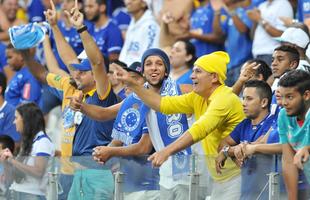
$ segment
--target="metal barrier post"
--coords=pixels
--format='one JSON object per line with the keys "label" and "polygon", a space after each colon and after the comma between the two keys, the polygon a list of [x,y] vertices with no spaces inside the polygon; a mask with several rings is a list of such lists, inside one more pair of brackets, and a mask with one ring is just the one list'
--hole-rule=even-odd
{"label": "metal barrier post", "polygon": [[124,199],[124,195],[122,189],[123,179],[124,173],[123,173],[119,171],[118,171],[114,173],[115,177],[115,181],[114,183],[115,185],[114,200],[122,200]]}
{"label": "metal barrier post", "polygon": [[189,193],[189,200],[194,200],[198,199],[199,180],[199,173],[197,171],[196,166],[196,162],[197,156],[195,155],[191,155],[191,171],[189,175],[190,176]]}
{"label": "metal barrier post", "polygon": [[48,179],[47,190],[47,194],[46,199],[49,200],[57,200],[58,198],[58,174],[55,172],[48,172]]}
{"label": "metal barrier post", "polygon": [[269,175],[268,173],[269,177],[269,200],[279,200],[280,198],[280,190],[279,177],[279,173],[275,172],[271,172]]}

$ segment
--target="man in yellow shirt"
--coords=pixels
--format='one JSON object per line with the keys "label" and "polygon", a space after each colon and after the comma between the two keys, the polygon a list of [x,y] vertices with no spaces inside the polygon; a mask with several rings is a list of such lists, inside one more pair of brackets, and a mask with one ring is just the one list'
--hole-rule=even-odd
{"label": "man in yellow shirt", "polygon": [[149,157],[154,166],[161,166],[167,160],[169,156],[186,148],[201,140],[202,140],[204,151],[207,157],[207,165],[211,175],[215,182],[213,186],[211,197],[213,199],[223,199],[229,197],[231,199],[239,199],[240,195],[240,172],[231,160],[227,161],[226,168],[221,175],[216,173],[214,164],[218,151],[218,147],[221,140],[231,133],[235,126],[244,119],[244,114],[242,110],[242,105],[238,97],[232,92],[231,88],[225,86],[224,82],[226,78],[226,66],[230,59],[227,53],[218,51],[201,57],[195,62],[191,77],[193,81],[193,92],[179,96],[168,96],[162,97],[158,94],[142,87],[133,80],[125,70],[119,68],[117,74],[118,79],[125,82],[146,104],[155,110],[167,114],[179,113],[194,114],[196,121],[180,138],[162,150],[155,153]]}

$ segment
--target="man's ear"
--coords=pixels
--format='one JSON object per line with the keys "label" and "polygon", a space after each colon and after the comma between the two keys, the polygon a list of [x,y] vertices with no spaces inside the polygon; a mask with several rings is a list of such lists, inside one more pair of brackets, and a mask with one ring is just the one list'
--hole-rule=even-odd
{"label": "man's ear", "polygon": [[266,108],[268,105],[268,99],[267,98],[263,98],[261,102],[261,106],[262,108]]}
{"label": "man's ear", "polygon": [[290,69],[292,69],[292,70],[297,68],[298,66],[298,62],[295,60],[291,62],[290,65]]}
{"label": "man's ear", "polygon": [[304,100],[306,101],[310,101],[310,90],[306,90],[303,95]]}
{"label": "man's ear", "polygon": [[106,5],[104,4],[100,5],[99,4],[99,9],[101,13],[106,13]]}

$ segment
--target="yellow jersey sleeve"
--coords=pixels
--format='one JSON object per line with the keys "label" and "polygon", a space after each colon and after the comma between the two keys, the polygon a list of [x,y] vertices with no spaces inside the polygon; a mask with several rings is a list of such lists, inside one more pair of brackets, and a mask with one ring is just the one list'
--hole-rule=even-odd
{"label": "yellow jersey sleeve", "polygon": [[166,96],[161,98],[160,107],[160,112],[164,113],[165,114],[172,114],[177,113],[192,114],[194,111],[193,107],[193,103],[194,93],[192,92],[190,93],[178,96]]}
{"label": "yellow jersey sleeve", "polygon": [[48,85],[59,90],[60,90],[64,91],[66,87],[67,88],[70,84],[70,77],[66,76],[63,76],[51,73],[48,73],[47,77],[46,78]]}

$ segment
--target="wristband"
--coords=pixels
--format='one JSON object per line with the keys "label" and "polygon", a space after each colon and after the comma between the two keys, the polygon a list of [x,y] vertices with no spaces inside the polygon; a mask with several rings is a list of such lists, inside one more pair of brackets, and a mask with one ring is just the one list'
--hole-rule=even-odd
{"label": "wristband", "polygon": [[76,32],[81,33],[87,30],[88,29],[86,25],[84,25],[80,28],[76,30],[78,31]]}

